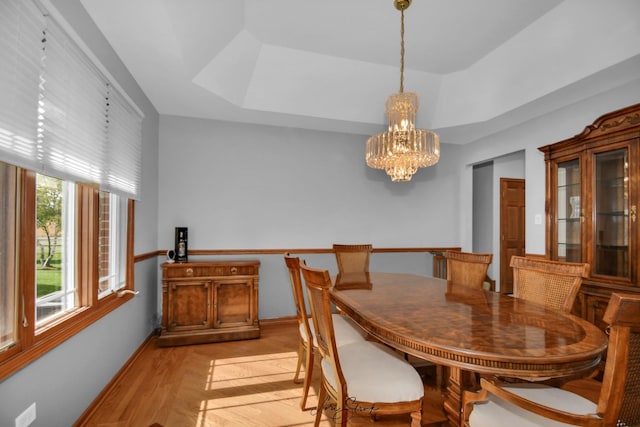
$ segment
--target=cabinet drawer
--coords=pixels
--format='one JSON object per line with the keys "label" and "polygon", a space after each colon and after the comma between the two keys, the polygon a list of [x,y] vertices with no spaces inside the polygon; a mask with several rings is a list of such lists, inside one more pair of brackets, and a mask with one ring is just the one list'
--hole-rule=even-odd
{"label": "cabinet drawer", "polygon": [[169,278],[211,277],[231,276],[246,275],[258,275],[259,264],[253,263],[230,263],[217,265],[217,264],[184,263],[164,266],[164,277]]}

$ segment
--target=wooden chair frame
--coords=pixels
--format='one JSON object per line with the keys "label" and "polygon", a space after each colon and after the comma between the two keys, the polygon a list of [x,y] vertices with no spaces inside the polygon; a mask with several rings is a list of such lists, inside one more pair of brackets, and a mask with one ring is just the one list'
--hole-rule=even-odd
{"label": "wooden chair frame", "polygon": [[589,277],[590,265],[585,263],[578,263],[555,261],[517,256],[512,256],[510,265],[513,269],[513,293],[514,297],[542,304],[550,308],[570,313],[584,277]]}
{"label": "wooden chair frame", "polygon": [[349,273],[364,273],[369,272],[370,255],[373,249],[371,244],[333,244],[333,248],[336,258],[338,269],[338,273],[342,274]]}
{"label": "wooden chair frame", "polygon": [[[300,404],[302,411],[306,410],[306,403],[313,375],[315,352],[316,346],[314,341],[316,337],[315,331],[306,306],[301,276],[300,267],[305,262],[285,252],[284,258],[289,274],[296,311],[296,316],[298,323],[298,334],[299,338],[297,367],[293,382],[300,383],[300,373],[303,360],[305,364],[305,375],[303,383],[303,395]],[[333,313],[333,319],[336,330],[338,345],[345,344],[366,339],[366,333],[349,318],[338,313]]]}
{"label": "wooden chair frame", "polygon": [[347,426],[348,412],[372,416],[410,413],[412,427],[420,427],[422,415],[422,398],[416,401],[391,403],[357,401],[348,395],[348,387],[340,363],[331,314],[332,303],[329,290],[332,284],[328,271],[310,268],[302,264],[300,268],[307,288],[313,321],[316,331],[318,350],[322,358],[329,361],[336,376],[338,387],[334,388],[323,372],[318,401],[318,407],[315,422],[315,427],[319,425],[323,411],[324,404],[329,397],[336,405],[335,426]]}
{"label": "wooden chair frame", "polygon": [[[305,375],[303,383],[303,395],[300,404],[302,411],[306,410],[306,403],[313,373],[314,361],[314,352],[313,337],[305,304],[302,283],[300,275],[300,259],[287,253],[284,255],[285,263],[288,269],[296,311],[296,316],[299,327],[298,331],[299,341],[297,353],[298,357],[296,371],[294,377],[294,383],[301,383],[299,376],[303,359],[305,362]],[[301,328],[305,331],[307,339],[303,338]]]}
{"label": "wooden chair frame", "polygon": [[492,261],[493,254],[447,251],[444,255],[447,261],[447,280],[453,283],[468,286],[475,288],[482,289],[485,281],[487,281],[487,274],[488,268]]}

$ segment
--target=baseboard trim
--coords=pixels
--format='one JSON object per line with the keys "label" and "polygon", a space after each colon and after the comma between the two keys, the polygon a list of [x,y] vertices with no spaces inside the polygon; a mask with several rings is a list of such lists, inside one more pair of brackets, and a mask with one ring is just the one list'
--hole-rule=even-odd
{"label": "baseboard trim", "polygon": [[143,352],[145,348],[155,342],[156,333],[152,332],[139,347],[114,376],[109,383],[105,386],[101,392],[84,412],[76,421],[73,425],[73,427],[82,427],[93,414],[108,395],[113,388],[117,385],[120,380],[128,371],[133,364]]}
{"label": "baseboard trim", "polygon": [[261,319],[260,322],[261,327],[278,326],[289,324],[297,324],[297,316],[286,316],[284,317],[275,318],[267,319]]}

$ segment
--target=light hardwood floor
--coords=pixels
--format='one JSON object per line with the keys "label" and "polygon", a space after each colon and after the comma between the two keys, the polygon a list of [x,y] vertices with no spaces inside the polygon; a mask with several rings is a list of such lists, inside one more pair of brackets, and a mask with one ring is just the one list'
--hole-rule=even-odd
{"label": "light hardwood floor", "polygon": [[[304,411],[300,410],[301,384],[293,384],[297,358],[297,325],[293,322],[263,324],[260,339],[221,343],[159,348],[154,339],[150,340],[133,363],[94,409],[93,413],[78,423],[77,427],[184,427],[261,426],[278,427],[313,426],[315,409]],[[423,426],[437,426],[446,419],[442,411],[442,395],[430,386],[426,379]],[[350,418],[350,426],[374,425],[378,426],[409,425],[409,417],[373,421],[366,418]],[[307,404],[310,408],[316,404],[320,367],[315,366],[314,381]],[[333,426],[330,414],[324,414],[321,426]]]}

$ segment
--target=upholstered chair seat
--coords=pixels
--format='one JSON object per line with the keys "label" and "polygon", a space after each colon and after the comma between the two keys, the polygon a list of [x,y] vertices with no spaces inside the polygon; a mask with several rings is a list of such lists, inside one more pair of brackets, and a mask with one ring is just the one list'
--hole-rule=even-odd
{"label": "upholstered chair seat", "polygon": [[[505,400],[489,395],[487,402],[475,405],[469,417],[469,425],[475,427],[536,427],[540,426],[547,427],[565,426],[570,425],[552,420],[521,408]],[[588,415],[597,413],[597,404],[571,392],[562,389],[529,383],[523,383],[502,387],[507,391],[539,404],[574,414]]]}
{"label": "upholstered chair seat", "polygon": [[[424,394],[424,387],[420,376],[415,369],[402,358],[398,353],[379,343],[366,341],[348,343],[338,347],[338,356],[343,375],[348,387],[349,397],[366,402],[393,402],[414,401],[422,398]],[[323,374],[334,389],[338,389],[338,387],[330,360],[324,358],[321,363]]]}

